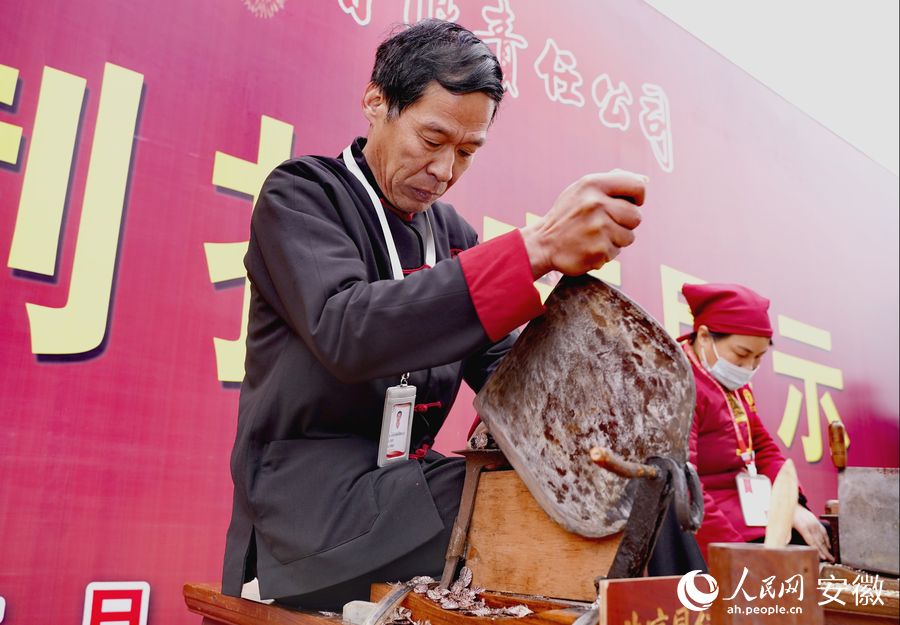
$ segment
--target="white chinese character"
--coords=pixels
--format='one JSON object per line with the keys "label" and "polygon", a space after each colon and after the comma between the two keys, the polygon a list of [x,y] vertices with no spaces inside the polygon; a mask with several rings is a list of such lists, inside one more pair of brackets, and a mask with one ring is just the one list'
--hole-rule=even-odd
{"label": "white chinese character", "polygon": [[581,74],[575,70],[577,62],[574,56],[570,51],[560,50],[553,39],[548,39],[543,50],[534,65],[537,75],[544,81],[545,91],[550,100],[580,107],[584,107],[584,98],[579,89],[583,81]]}
{"label": "white chinese character", "polygon": [[[802,601],[804,596],[803,581],[802,575],[798,573],[782,582],[778,597],[780,598],[789,594],[794,594],[798,595],[798,600]],[[791,580],[796,580],[792,585]]]}
{"label": "white chinese character", "polygon": [[630,113],[629,109],[633,102],[633,96],[628,85],[620,81],[618,85],[614,87],[610,78],[607,74],[602,74],[595,79],[592,86],[592,96],[599,109],[599,119],[605,126],[625,131],[630,127]]}
{"label": "white chinese character", "polygon": [[[828,578],[823,578],[818,580],[818,589],[822,591],[822,593],[826,600],[818,603],[818,605],[825,605],[834,602],[840,603],[842,605],[846,605],[846,602],[841,600],[839,597],[842,586],[846,585],[845,580],[840,580],[832,575]],[[833,591],[835,594],[829,594],[829,591]]]}
{"label": "white chinese character", "polygon": [[[772,585],[773,585],[776,576],[770,576],[762,580],[763,584],[761,586],[760,591],[759,598],[762,599],[767,595],[771,598],[775,598],[775,591]],[[783,585],[782,588],[783,591]]]}
{"label": "white chinese character", "polygon": [[512,97],[518,97],[517,76],[517,51],[527,48],[527,41],[520,35],[513,32],[513,24],[516,17],[509,5],[509,0],[498,0],[497,6],[487,6],[483,8],[482,15],[487,24],[486,29],[473,33],[489,46],[494,46],[496,55],[499,61],[504,74],[503,86]]}
{"label": "white chinese character", "polygon": [[743,570],[741,578],[733,594],[724,600],[732,600],[737,596],[738,591],[742,591],[746,600],[751,602],[757,598],[755,596],[751,595],[745,590],[744,591],[742,587],[748,573],[748,568],[743,566]]}
{"label": "white chinese character", "polygon": [[857,576],[853,583],[853,591],[856,606],[865,605],[885,605],[881,597],[883,586],[883,579],[879,579],[877,573],[873,578],[869,573],[861,576]]}
{"label": "white chinese character", "polygon": [[361,26],[365,26],[369,24],[372,16],[371,13],[372,0],[338,0],[338,4],[344,12],[352,16],[357,23]]}
{"label": "white chinese character", "polygon": [[117,623],[123,625],[147,625],[150,587],[146,581],[135,581],[133,582],[91,582],[86,586],[82,625],[99,625]]}
{"label": "white chinese character", "polygon": [[251,13],[257,17],[266,18],[270,18],[280,10],[284,8],[285,0],[244,0],[245,6],[249,9]]}
{"label": "white chinese character", "polygon": [[660,86],[648,83],[644,83],[641,88],[644,95],[640,98],[641,110],[639,118],[641,128],[645,138],[649,141],[654,155],[661,168],[668,173],[674,170],[674,158],[670,117],[670,108],[668,98]]}
{"label": "white chinese character", "polygon": [[[454,0],[405,0],[404,13],[404,23],[409,24],[414,23],[426,19],[436,19],[454,22],[458,21],[460,12]],[[415,6],[415,12],[411,11]]]}

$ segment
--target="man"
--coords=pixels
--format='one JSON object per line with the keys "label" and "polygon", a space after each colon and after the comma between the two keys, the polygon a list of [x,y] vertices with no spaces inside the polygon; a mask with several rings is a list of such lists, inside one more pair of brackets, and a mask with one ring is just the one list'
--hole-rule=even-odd
{"label": "man", "polygon": [[[361,107],[370,125],[367,139],[357,138],[339,158],[307,157],[282,163],[266,180],[253,214],[250,241],[245,261],[252,288],[245,378],[241,389],[238,428],[231,464],[235,487],[233,514],[227,541],[222,592],[239,596],[242,584],[257,576],[262,597],[310,609],[337,609],[351,599],[367,598],[370,583],[439,573],[459,503],[463,474],[462,460],[442,457],[429,448],[464,380],[477,391],[515,340],[510,332],[543,311],[533,281],[553,269],[573,276],[603,265],[634,240],[644,194],[644,177],[623,172],[586,176],[564,190],[541,222],[479,245],[475,231],[440,196],[461,177],[483,144],[503,94],[501,68],[491,51],[469,31],[452,23],[426,20],[381,43]],[[391,422],[385,394],[415,386],[410,456],[378,468],[379,440]]]}

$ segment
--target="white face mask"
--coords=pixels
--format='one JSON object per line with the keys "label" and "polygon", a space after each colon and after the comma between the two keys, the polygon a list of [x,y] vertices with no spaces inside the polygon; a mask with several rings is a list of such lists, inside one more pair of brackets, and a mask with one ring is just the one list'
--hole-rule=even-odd
{"label": "white face mask", "polygon": [[725,388],[730,391],[734,391],[749,383],[751,379],[758,369],[747,369],[734,364],[719,356],[716,349],[714,340],[712,346],[717,359],[715,363],[712,367],[709,366],[703,351],[701,349],[701,357],[704,368]]}

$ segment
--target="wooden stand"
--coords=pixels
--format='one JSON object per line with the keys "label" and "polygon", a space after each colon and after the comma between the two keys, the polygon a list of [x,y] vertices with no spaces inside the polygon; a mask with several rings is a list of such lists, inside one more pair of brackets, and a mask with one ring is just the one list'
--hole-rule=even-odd
{"label": "wooden stand", "polygon": [[187,606],[190,611],[203,616],[202,625],[343,625],[341,616],[326,616],[318,612],[309,612],[289,609],[277,606],[260,603],[244,599],[222,595],[218,584],[189,584],[183,586],[183,595]]}
{"label": "wooden stand", "polygon": [[605,576],[614,558],[622,536],[621,532],[606,538],[586,538],[563,529],[542,510],[515,472],[510,470],[483,473],[478,484],[471,524],[469,529],[466,565],[473,571],[473,584],[494,591],[544,596],[591,602],[598,596],[593,580],[598,576]]}
{"label": "wooden stand", "polygon": [[762,545],[741,543],[712,543],[709,548],[709,573],[718,582],[718,597],[709,609],[713,625],[764,625],[776,622],[780,625],[823,625],[825,613],[819,604],[817,551],[813,547],[789,545],[783,548],[766,548]]}
{"label": "wooden stand", "polygon": [[840,565],[824,565],[819,573],[819,580],[843,580],[847,585],[840,588],[840,592],[828,592],[829,596],[835,598],[824,605],[826,625],[886,625],[900,623],[900,579],[888,577],[879,577],[882,585],[879,600],[870,602],[860,601],[859,595],[854,595],[852,584],[867,575],[872,579],[873,574]]}

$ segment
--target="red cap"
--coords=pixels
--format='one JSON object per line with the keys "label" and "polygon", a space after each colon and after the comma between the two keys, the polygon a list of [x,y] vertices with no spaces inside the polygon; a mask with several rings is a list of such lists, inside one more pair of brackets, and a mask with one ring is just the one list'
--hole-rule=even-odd
{"label": "red cap", "polygon": [[[748,288],[737,284],[685,284],[682,288],[682,292],[690,308],[694,318],[693,331],[696,332],[700,325],[706,325],[711,332],[765,337],[771,339],[773,332],[767,312],[771,301]],[[679,342],[689,337],[690,333],[679,337]]]}

